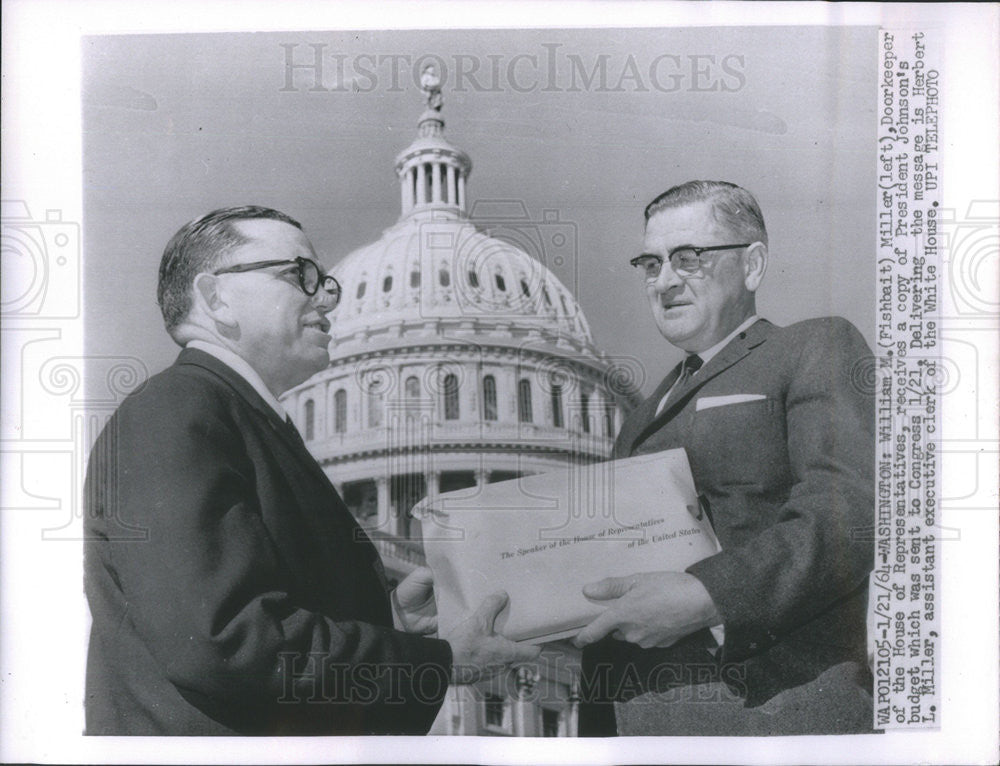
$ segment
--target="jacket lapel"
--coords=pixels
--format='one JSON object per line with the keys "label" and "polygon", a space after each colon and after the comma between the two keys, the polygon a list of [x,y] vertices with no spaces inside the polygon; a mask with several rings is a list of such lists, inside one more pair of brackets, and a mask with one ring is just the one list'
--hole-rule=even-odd
{"label": "jacket lapel", "polygon": [[257,392],[244,378],[227,365],[210,354],[197,349],[186,349],[182,351],[177,360],[177,364],[193,364],[208,370],[220,378],[265,419],[272,432],[293,452],[302,464],[308,467],[310,471],[326,485],[334,489],[328,477],[297,434]]}
{"label": "jacket lapel", "polygon": [[[389,586],[383,562],[369,535],[357,522],[322,468],[306,447],[301,437],[293,427],[279,417],[277,413],[242,376],[212,355],[197,349],[184,349],[178,357],[177,364],[190,364],[202,367],[218,377],[266,420],[271,431],[289,448],[300,464],[328,489],[332,499],[331,512],[323,518],[349,530],[343,539],[359,545],[373,568],[383,592],[388,592]],[[387,603],[382,620],[391,626],[391,614]]]}
{"label": "jacket lapel", "polygon": [[637,419],[637,423],[646,423],[629,445],[629,455],[640,444],[661,428],[682,410],[693,394],[710,380],[748,355],[753,348],[764,342],[774,326],[766,320],[759,320],[729,343],[693,376],[689,378],[680,388],[672,393],[662,412],[657,416],[655,412],[656,405],[677,378],[679,371],[679,367],[668,376],[650,399],[643,403],[643,408],[652,401],[652,407],[645,418]]}
{"label": "jacket lapel", "polygon": [[644,428],[655,416],[656,407],[667,391],[674,385],[681,371],[681,365],[677,364],[664,378],[653,393],[641,403],[637,409],[626,421],[621,432],[616,439],[613,457],[617,459],[630,456],[635,443],[637,443],[639,435]]}

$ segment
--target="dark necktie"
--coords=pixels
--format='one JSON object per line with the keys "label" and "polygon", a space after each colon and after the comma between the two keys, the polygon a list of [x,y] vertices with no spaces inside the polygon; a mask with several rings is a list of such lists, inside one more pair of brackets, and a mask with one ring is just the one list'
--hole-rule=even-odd
{"label": "dark necktie", "polygon": [[665,408],[668,401],[676,398],[676,394],[681,391],[695,372],[700,369],[703,363],[702,359],[696,354],[690,354],[680,364],[680,370],[677,379],[666,395],[661,400],[656,411],[656,415],[659,415]]}
{"label": "dark necktie", "polygon": [[703,363],[702,359],[696,354],[690,354],[683,360],[680,374],[673,390],[678,390],[685,385],[692,375],[700,369]]}

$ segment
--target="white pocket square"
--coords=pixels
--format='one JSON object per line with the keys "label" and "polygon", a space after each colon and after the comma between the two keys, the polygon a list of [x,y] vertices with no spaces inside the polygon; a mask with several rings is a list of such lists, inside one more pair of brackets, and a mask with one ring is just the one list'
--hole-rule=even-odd
{"label": "white pocket square", "polygon": [[709,396],[701,397],[696,400],[696,412],[711,408],[766,399],[766,396],[761,394],[733,394],[735,395],[715,396]]}

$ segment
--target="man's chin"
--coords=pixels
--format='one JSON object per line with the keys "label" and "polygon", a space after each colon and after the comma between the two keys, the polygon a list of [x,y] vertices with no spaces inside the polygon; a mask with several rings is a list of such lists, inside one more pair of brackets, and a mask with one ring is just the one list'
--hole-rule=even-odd
{"label": "man's chin", "polygon": [[310,377],[322,371],[328,367],[330,362],[330,357],[326,346],[315,355],[315,369],[310,373]]}
{"label": "man's chin", "polygon": [[310,378],[326,369],[329,365],[330,358],[328,352],[324,349],[316,349],[316,353],[310,354],[308,362],[303,358],[300,362],[294,366],[296,373],[294,383],[291,380],[287,390],[308,381]]}
{"label": "man's chin", "polygon": [[671,320],[661,316],[657,322],[657,326],[662,336],[671,344],[677,346],[684,342],[695,334],[695,328],[691,327],[689,323],[682,320]]}

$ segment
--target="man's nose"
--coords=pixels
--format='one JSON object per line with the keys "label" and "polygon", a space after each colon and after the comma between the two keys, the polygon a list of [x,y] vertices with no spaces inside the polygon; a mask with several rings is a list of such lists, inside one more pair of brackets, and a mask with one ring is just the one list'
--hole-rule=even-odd
{"label": "man's nose", "polygon": [[670,264],[669,260],[665,260],[661,266],[660,272],[654,281],[653,284],[657,292],[664,292],[680,285],[684,282],[674,270]]}
{"label": "man's nose", "polygon": [[310,297],[312,305],[321,313],[325,315],[334,309],[338,302],[337,297],[320,287],[314,295]]}

